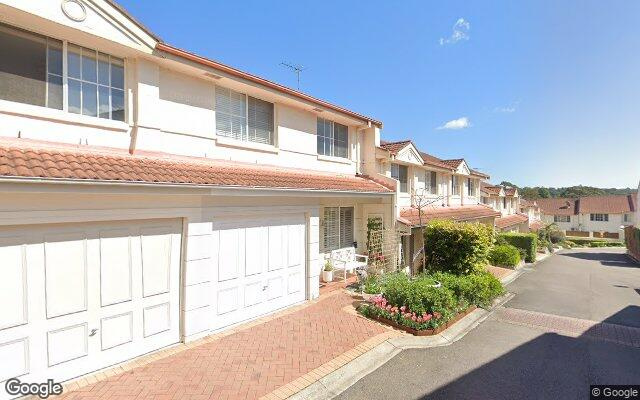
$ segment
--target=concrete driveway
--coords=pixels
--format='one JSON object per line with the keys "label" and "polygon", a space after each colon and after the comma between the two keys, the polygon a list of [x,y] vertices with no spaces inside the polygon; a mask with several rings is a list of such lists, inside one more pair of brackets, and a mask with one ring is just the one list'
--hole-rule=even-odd
{"label": "concrete driveway", "polygon": [[565,251],[550,257],[525,273],[507,288],[517,295],[477,328],[452,346],[404,351],[342,393],[338,399],[476,399],[480,398],[503,399],[576,399],[589,398],[589,384],[640,384],[640,268],[627,261],[622,249],[590,249]]}

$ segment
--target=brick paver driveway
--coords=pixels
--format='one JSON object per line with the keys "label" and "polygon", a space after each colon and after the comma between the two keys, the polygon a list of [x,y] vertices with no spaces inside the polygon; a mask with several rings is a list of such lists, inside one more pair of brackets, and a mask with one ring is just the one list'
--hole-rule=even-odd
{"label": "brick paver driveway", "polygon": [[61,396],[67,399],[253,399],[265,395],[321,366],[373,337],[389,331],[380,325],[342,310],[354,301],[349,295],[341,291],[327,295],[318,302],[294,312],[166,357],[78,389]]}

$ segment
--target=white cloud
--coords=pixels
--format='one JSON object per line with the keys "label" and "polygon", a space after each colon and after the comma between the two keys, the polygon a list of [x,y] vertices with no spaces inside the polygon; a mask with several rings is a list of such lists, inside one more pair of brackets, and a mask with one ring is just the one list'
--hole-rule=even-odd
{"label": "white cloud", "polygon": [[505,106],[497,107],[494,108],[494,112],[499,113],[512,113],[516,111],[520,101],[516,101],[510,105]]}
{"label": "white cloud", "polygon": [[469,40],[470,23],[463,18],[459,18],[454,24],[452,33],[449,38],[440,38],[439,41],[440,45],[457,43],[458,41],[465,40]]}
{"label": "white cloud", "polygon": [[440,126],[436,129],[443,130],[441,129],[455,130],[464,129],[468,128],[472,126],[469,119],[466,117],[460,117],[462,118],[455,119],[447,122],[441,126]]}

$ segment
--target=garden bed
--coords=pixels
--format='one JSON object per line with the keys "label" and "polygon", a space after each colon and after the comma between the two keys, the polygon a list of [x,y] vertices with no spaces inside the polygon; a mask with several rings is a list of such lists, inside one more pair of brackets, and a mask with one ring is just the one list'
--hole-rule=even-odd
{"label": "garden bed", "polygon": [[476,309],[477,307],[473,305],[461,312],[460,312],[445,323],[437,327],[432,329],[418,330],[398,323],[380,316],[371,315],[366,317],[375,320],[398,329],[402,330],[415,336],[431,336],[436,335],[442,332]]}

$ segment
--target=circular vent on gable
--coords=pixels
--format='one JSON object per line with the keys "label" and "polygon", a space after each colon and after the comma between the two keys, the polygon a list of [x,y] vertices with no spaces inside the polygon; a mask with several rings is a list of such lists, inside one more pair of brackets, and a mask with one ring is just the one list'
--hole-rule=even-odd
{"label": "circular vent on gable", "polygon": [[61,8],[63,13],[70,19],[74,21],[79,22],[86,20],[86,9],[83,3],[79,0],[63,0],[61,4]]}

